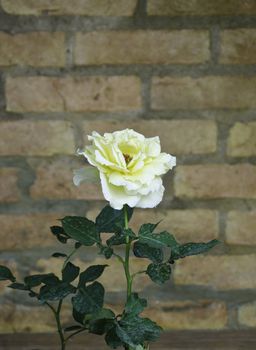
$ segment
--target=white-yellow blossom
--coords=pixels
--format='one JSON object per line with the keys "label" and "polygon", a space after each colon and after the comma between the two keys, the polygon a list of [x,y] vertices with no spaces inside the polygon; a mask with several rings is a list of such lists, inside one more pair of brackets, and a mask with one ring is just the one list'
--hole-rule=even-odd
{"label": "white-yellow blossom", "polygon": [[[146,138],[141,134],[130,129],[110,133],[106,133],[102,136],[95,131],[88,138],[93,144],[88,146],[83,150],[78,152],[80,155],[84,155],[90,164],[97,168],[101,182],[103,194],[105,198],[114,209],[121,209],[126,204],[131,207],[152,208],[158,205],[163,198],[164,188],[161,177],[176,165],[176,158],[166,153],[161,153],[161,149],[159,137]],[[83,181],[88,179],[87,167],[75,171],[74,182],[77,186]],[[89,178],[93,174],[90,170]]]}

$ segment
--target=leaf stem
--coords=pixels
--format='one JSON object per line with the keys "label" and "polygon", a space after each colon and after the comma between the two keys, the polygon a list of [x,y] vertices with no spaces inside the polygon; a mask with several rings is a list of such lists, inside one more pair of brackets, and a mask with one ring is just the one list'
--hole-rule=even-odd
{"label": "leaf stem", "polygon": [[[126,238],[125,257],[124,263],[124,267],[127,284],[127,302],[132,292],[132,282],[133,278],[130,273],[129,263],[130,253],[131,243],[129,235],[127,233]],[[124,212],[125,228],[127,231],[128,227],[128,216],[127,207],[125,204],[124,208]]]}
{"label": "leaf stem", "polygon": [[64,270],[71,257],[73,256],[80,247],[76,248],[76,246],[66,258],[63,264],[62,271]]}
{"label": "leaf stem", "polygon": [[74,336],[88,329],[84,328],[82,328],[78,330],[73,333],[67,337],[65,341],[67,342],[69,340]]}

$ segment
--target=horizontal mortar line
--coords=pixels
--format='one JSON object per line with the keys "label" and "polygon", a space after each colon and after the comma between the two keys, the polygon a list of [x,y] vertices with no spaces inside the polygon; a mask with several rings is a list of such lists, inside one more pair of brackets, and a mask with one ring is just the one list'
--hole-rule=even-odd
{"label": "horizontal mortar line", "polygon": [[[30,31],[37,31],[41,30],[48,31],[62,31],[67,32],[82,31],[86,32],[94,30],[104,30],[109,29],[120,30],[125,29],[129,30],[144,29],[209,29],[210,26],[217,25],[222,29],[229,28],[237,28],[241,27],[254,28],[256,27],[255,16],[197,16],[150,16],[122,17],[86,16],[29,16],[22,16],[0,13],[0,30],[7,31],[13,33],[22,33]],[[22,28],[20,25],[20,20],[22,17]]]}
{"label": "horizontal mortar line", "polygon": [[0,122],[13,121],[21,121],[26,120],[35,121],[59,121],[78,122],[76,121],[86,122],[99,121],[103,119],[105,121],[122,121],[126,118],[128,118],[132,121],[136,121],[164,120],[168,121],[173,120],[187,120],[216,121],[223,124],[224,127],[233,125],[236,122],[243,122],[256,121],[256,109],[244,109],[240,110],[224,109],[200,109],[186,110],[178,109],[176,110],[150,110],[147,112],[141,110],[137,111],[123,112],[29,112],[23,113],[9,112],[5,110],[0,111]]}
{"label": "horizontal mortar line", "polygon": [[2,72],[6,76],[16,77],[19,76],[31,76],[64,77],[69,76],[73,77],[96,76],[102,75],[103,76],[126,76],[135,75],[143,79],[146,78],[150,78],[154,76],[167,76],[171,75],[179,77],[190,76],[194,77],[213,76],[234,76],[245,75],[247,76],[256,75],[256,64],[252,65],[228,65],[202,64],[197,64],[148,64],[113,65],[104,65],[72,66],[73,67],[68,66],[63,68],[21,67],[16,67],[2,68]]}
{"label": "horizontal mortar line", "polygon": [[137,111],[121,112],[68,112],[65,111],[61,112],[51,112],[53,111],[46,112],[32,112],[20,113],[4,111],[2,113],[0,110],[0,122],[13,121],[23,121],[27,120],[34,121],[66,121],[70,122],[85,121],[91,122],[99,120],[105,120],[103,121],[113,120],[118,121],[126,119],[137,120],[141,120],[144,113],[141,109]]}

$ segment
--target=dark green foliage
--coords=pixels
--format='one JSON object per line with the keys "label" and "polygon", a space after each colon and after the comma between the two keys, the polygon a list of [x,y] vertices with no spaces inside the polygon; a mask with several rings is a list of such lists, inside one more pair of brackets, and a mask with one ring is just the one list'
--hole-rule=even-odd
{"label": "dark green foliage", "polygon": [[127,302],[125,306],[125,313],[133,314],[137,315],[141,313],[147,305],[147,300],[142,298],[139,298],[138,293],[132,293]]}
{"label": "dark green foliage", "polygon": [[65,233],[64,229],[60,226],[54,226],[50,227],[50,229],[52,233],[59,241],[60,242],[64,244],[68,242],[67,241],[69,238],[67,234]]}
{"label": "dark green foliage", "polygon": [[190,243],[179,245],[181,244],[177,244],[172,248],[171,253],[170,259],[172,260],[176,260],[188,256],[201,254],[207,252],[214,247],[220,243],[218,240],[214,239],[206,243]]}
{"label": "dark green foliage", "polygon": [[116,329],[116,333],[122,342],[131,346],[135,347],[140,344],[142,344],[146,341],[153,341],[159,338],[162,328],[154,322],[147,318],[142,318],[136,315],[132,314],[125,314],[122,318],[118,323]]}
{"label": "dark green foliage", "polygon": [[77,294],[72,299],[72,303],[75,310],[81,314],[90,313],[94,313],[100,310],[103,306],[104,294],[105,292],[103,287],[99,282],[95,282],[88,286],[89,287],[80,288]]}
{"label": "dark green foliage", "polygon": [[174,245],[172,244],[176,244],[176,241],[173,235],[165,231],[158,233],[153,233],[158,224],[152,224],[148,223],[141,226],[139,232],[138,237],[139,235],[139,242],[144,243],[153,248],[170,247]]}
{"label": "dark green foliage", "polygon": [[137,241],[136,243],[135,241],[133,248],[133,252],[136,257],[143,258],[147,258],[156,263],[159,263],[163,261],[163,252],[161,248],[154,248],[145,243],[143,243],[139,241]]}
{"label": "dark green foliage", "polygon": [[113,249],[111,247],[102,245],[103,244],[99,244],[97,245],[100,249],[100,250],[99,254],[104,255],[106,259],[110,259],[112,257],[113,253]]}
{"label": "dark green foliage", "polygon": [[59,282],[53,285],[46,285],[40,288],[39,299],[43,302],[60,300],[66,297],[67,295],[72,294],[76,292],[76,288],[68,283],[66,282],[59,281]]}
{"label": "dark green foliage", "polygon": [[[124,228],[125,224],[124,217],[125,219],[124,211],[124,207],[122,210],[118,210],[114,209],[108,205],[103,208],[103,209],[97,217],[96,220],[96,225],[98,229],[99,232],[111,233],[115,232],[119,232]],[[128,220],[130,220],[132,216],[133,212],[133,208],[126,206],[128,215]]]}
{"label": "dark green foliage", "polygon": [[101,276],[104,270],[108,265],[93,265],[89,267],[83,272],[81,273],[80,274],[78,288],[83,287],[84,287],[86,283],[91,282],[95,280]]}
{"label": "dark green foliage", "polygon": [[24,278],[24,283],[30,288],[32,288],[38,286],[43,283],[46,284],[50,283],[51,284],[59,281],[59,279],[52,273],[48,273],[50,274],[40,274],[28,276]]}
{"label": "dark green foliage", "polygon": [[68,262],[62,271],[62,277],[63,281],[70,283],[71,282],[75,280],[79,274],[80,268],[76,266],[70,262]]}
{"label": "dark green foliage", "polygon": [[112,348],[115,349],[118,347],[123,345],[123,343],[117,334],[116,329],[117,331],[117,323],[114,323],[112,327],[112,328],[109,329],[106,334],[105,339],[107,345]]}
{"label": "dark green foliage", "polygon": [[167,263],[155,264],[153,263],[149,265],[146,272],[153,282],[154,282],[161,285],[170,279],[171,271],[171,266]]}
{"label": "dark green foliage", "polygon": [[102,309],[93,315],[89,322],[89,332],[96,334],[101,335],[105,333],[110,329],[114,326],[113,325],[115,318],[115,314],[109,309]]}
{"label": "dark green foliage", "polygon": [[82,329],[84,328],[78,325],[73,325],[75,326],[72,326],[64,328],[64,331],[67,332],[77,331],[78,330]]}
{"label": "dark green foliage", "polygon": [[100,238],[99,233],[95,224],[91,221],[84,217],[72,216],[67,216],[61,220],[63,227],[65,231],[68,235],[71,238],[86,246],[91,246],[96,243],[100,243]]}
{"label": "dark green foliage", "polygon": [[14,281],[16,280],[11,271],[7,267],[0,265],[0,281],[8,280],[12,282],[16,282]]}
{"label": "dark green foliage", "polygon": [[26,284],[20,283],[13,283],[8,286],[8,287],[13,289],[26,291],[29,290],[28,286],[24,285]]}
{"label": "dark green foliage", "polygon": [[129,237],[130,242],[131,241],[137,238],[134,232],[130,229],[121,229],[123,230],[115,234],[106,241],[108,242],[106,242],[108,246],[111,246],[125,244],[126,242],[127,237]]}

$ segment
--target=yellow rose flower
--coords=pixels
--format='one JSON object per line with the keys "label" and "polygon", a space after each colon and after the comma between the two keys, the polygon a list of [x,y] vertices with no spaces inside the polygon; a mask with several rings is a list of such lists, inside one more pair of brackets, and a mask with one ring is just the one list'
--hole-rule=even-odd
{"label": "yellow rose flower", "polygon": [[[161,149],[159,137],[147,138],[131,129],[127,129],[110,133],[106,133],[102,136],[95,131],[87,138],[93,143],[82,151],[77,152],[86,158],[90,164],[97,168],[100,178],[104,197],[114,209],[121,209],[126,203],[131,207],[152,208],[158,205],[163,198],[164,188],[161,177],[176,165],[176,158],[166,153],[161,153]],[[81,182],[93,177],[92,170],[88,175],[88,170],[84,168],[75,171],[74,182],[78,186]]]}

